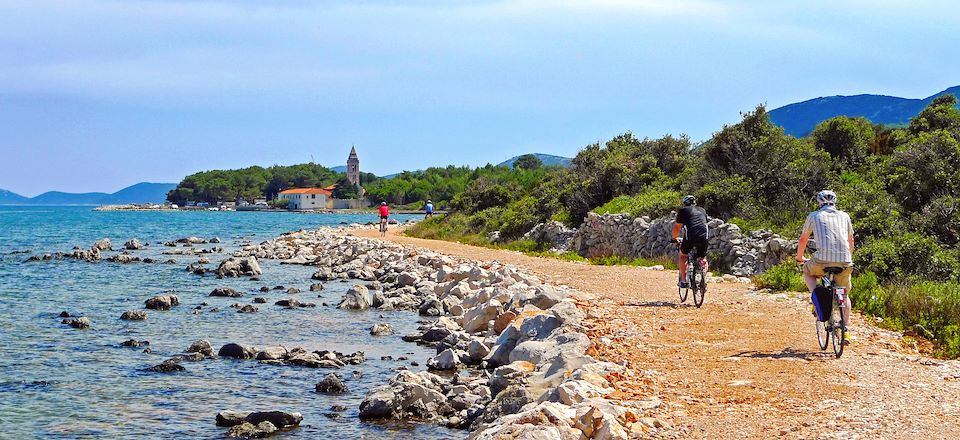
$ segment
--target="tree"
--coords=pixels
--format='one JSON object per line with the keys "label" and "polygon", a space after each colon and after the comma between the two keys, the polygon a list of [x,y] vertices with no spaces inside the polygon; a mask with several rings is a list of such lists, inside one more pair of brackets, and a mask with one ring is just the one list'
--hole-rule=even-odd
{"label": "tree", "polygon": [[956,136],[960,136],[960,110],[956,109],[957,103],[957,98],[953,95],[940,95],[932,101],[919,115],[912,119],[908,130],[913,134],[917,134],[923,132],[930,132],[941,129],[950,131]]}
{"label": "tree", "polygon": [[513,166],[520,169],[529,170],[539,168],[543,166],[543,161],[536,156],[532,154],[525,154],[520,156],[514,161]]}
{"label": "tree", "polygon": [[839,116],[820,123],[815,128],[811,134],[812,143],[819,149],[827,152],[838,163],[854,168],[862,164],[867,153],[877,140],[873,124],[863,117],[852,118],[844,116]]}

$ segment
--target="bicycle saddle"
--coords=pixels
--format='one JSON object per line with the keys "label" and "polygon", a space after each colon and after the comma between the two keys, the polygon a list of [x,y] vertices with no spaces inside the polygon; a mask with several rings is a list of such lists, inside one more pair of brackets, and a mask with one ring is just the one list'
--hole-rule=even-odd
{"label": "bicycle saddle", "polygon": [[846,268],[840,267],[826,267],[823,271],[830,274],[834,274],[834,275],[842,273],[845,269]]}

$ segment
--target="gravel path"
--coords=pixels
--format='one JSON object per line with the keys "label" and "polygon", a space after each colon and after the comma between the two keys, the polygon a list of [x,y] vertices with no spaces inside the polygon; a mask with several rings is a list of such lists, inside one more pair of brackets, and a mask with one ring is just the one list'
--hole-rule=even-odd
{"label": "gravel path", "polygon": [[[853,341],[840,360],[819,350],[807,301],[796,295],[755,292],[743,284],[712,284],[702,309],[678,304],[674,271],[652,271],[622,266],[599,266],[526,256],[517,252],[480,248],[457,243],[404,237],[391,230],[387,240],[419,246],[456,256],[480,260],[496,260],[526,267],[549,283],[568,285],[589,295],[591,335],[600,359],[626,363],[635,374],[618,381],[618,391],[611,398],[631,399],[658,396],[665,403],[651,413],[650,435],[668,438],[927,438],[960,438],[960,362],[926,358],[899,335],[868,325],[860,315],[854,316]],[[360,235],[379,236],[375,231],[362,231]]]}

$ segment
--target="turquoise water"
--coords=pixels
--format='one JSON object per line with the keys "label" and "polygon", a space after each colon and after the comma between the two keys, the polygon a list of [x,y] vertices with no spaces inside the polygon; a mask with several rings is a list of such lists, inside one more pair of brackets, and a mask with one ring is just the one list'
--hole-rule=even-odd
{"label": "turquoise water", "polygon": [[[261,260],[263,281],[194,276],[183,269],[198,257],[160,255],[167,248],[157,243],[189,236],[222,238],[225,253],[208,255],[214,266],[247,240],[261,242],[289,230],[376,220],[372,215],[311,214],[236,212],[95,212],[83,207],[0,207],[0,351],[0,438],[221,438],[226,429],[215,427],[214,416],[219,411],[285,410],[304,413],[303,425],[279,438],[313,438],[333,434],[346,438],[462,438],[463,433],[425,425],[369,424],[358,421],[358,405],[369,388],[386,382],[396,368],[404,365],[415,371],[424,368],[409,365],[412,360],[424,365],[432,350],[401,342],[398,337],[414,329],[417,317],[408,312],[347,312],[334,308],[349,283],[329,283],[323,292],[309,292],[311,268]],[[195,339],[209,339],[215,350],[225,343],[298,346],[311,350],[365,351],[367,362],[339,370],[351,392],[340,397],[314,393],[314,385],[331,370],[262,365],[255,361],[213,360],[182,363],[187,372],[164,374],[140,371],[184,350]],[[69,260],[24,263],[28,255],[68,251],[74,246],[89,248],[95,239],[110,238],[116,250],[131,237],[151,245],[136,255],[158,259],[176,258],[178,264],[144,264],[88,263]],[[126,310],[143,308],[143,300],[171,289],[176,290],[182,305],[165,312],[149,310],[147,321],[127,322],[118,318]],[[91,318],[92,328],[78,331],[60,323],[61,310]],[[316,308],[289,310],[271,305],[278,299],[290,297],[319,304]],[[397,335],[374,339],[366,332],[373,322],[390,321]],[[268,299],[255,314],[238,314],[229,304],[250,303],[255,295]],[[222,286],[244,291],[243,298],[208,298],[211,289]],[[119,345],[127,339],[149,340],[152,353]],[[257,292],[261,286],[299,287],[304,293],[289,295],[283,291]],[[338,418],[327,417],[333,404],[348,407]],[[409,361],[383,361],[381,357],[409,356]],[[194,315],[193,308],[204,302],[210,303]]]}

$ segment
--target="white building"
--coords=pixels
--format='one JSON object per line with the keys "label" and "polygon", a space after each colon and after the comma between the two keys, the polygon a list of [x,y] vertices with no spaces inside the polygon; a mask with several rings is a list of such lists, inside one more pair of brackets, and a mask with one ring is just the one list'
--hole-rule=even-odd
{"label": "white building", "polygon": [[312,188],[294,188],[282,191],[278,195],[279,199],[288,200],[288,205],[289,209],[298,210],[327,209],[332,198],[332,191],[328,189]]}

